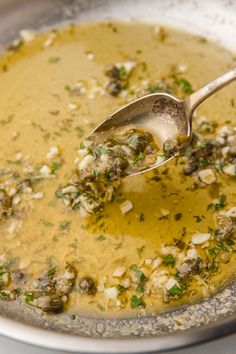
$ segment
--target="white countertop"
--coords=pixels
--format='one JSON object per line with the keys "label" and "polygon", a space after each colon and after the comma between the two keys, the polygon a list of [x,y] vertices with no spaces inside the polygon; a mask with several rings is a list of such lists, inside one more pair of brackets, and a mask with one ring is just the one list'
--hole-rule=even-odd
{"label": "white countertop", "polygon": [[[236,333],[235,335],[226,337],[222,339],[205,344],[199,346],[166,353],[165,354],[236,354]],[[0,337],[0,354],[59,354],[59,352],[55,351],[38,348],[24,344],[2,337]],[[64,354],[69,354],[68,352]]]}

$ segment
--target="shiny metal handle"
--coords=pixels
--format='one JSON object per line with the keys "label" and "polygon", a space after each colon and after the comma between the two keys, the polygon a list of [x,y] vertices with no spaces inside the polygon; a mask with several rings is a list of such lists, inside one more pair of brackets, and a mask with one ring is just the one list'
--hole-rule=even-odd
{"label": "shiny metal handle", "polygon": [[201,103],[207,98],[222,88],[229,84],[234,80],[236,80],[236,67],[229,71],[204,86],[189,96],[185,101],[188,109],[189,115],[191,117],[193,112],[200,103]]}

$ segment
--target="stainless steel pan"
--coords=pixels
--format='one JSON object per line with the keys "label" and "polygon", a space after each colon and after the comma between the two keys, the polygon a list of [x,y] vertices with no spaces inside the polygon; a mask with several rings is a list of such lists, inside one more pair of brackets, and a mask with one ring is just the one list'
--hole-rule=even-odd
{"label": "stainless steel pan", "polygon": [[[79,318],[72,320],[65,316],[47,316],[16,303],[0,303],[0,334],[25,342],[54,349],[81,353],[155,353],[191,345],[216,338],[236,331],[236,281],[211,298],[175,311],[154,317],[139,318],[126,320],[102,320],[86,318]],[[66,21],[76,21],[80,22],[113,19],[132,20],[136,19],[171,25],[209,37],[236,51],[236,2],[227,0],[164,0],[39,0],[0,0],[0,48],[7,44],[18,35],[19,30],[26,28],[40,30],[46,27],[51,27]]]}

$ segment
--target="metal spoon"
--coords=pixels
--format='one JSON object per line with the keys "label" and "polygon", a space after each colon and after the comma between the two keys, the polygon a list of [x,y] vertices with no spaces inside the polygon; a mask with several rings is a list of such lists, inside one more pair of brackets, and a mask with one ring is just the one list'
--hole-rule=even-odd
{"label": "metal spoon", "polygon": [[[161,151],[165,151],[167,146],[174,151],[172,154],[165,154],[163,159],[158,159],[154,165],[143,166],[141,170],[134,171],[133,175],[143,173],[160,166],[170,161],[178,154],[180,149],[187,147],[191,140],[192,130],[192,121],[193,113],[197,106],[213,94],[236,79],[236,67],[235,67],[204,86],[192,94],[184,100],[179,99],[173,95],[165,93],[155,93],[144,96],[126,105],[115,112],[100,124],[91,134],[96,135],[106,133],[111,129],[129,126],[145,129],[152,132]],[[179,147],[175,146],[178,141]]]}

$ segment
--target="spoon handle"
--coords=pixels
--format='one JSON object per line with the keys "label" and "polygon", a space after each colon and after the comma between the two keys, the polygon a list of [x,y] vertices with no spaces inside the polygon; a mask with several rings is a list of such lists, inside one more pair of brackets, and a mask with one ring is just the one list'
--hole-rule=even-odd
{"label": "spoon handle", "polygon": [[189,96],[185,101],[189,111],[191,117],[193,112],[195,110],[197,106],[210,96],[222,88],[229,84],[234,80],[236,80],[236,67],[235,67],[217,78],[204,86]]}

